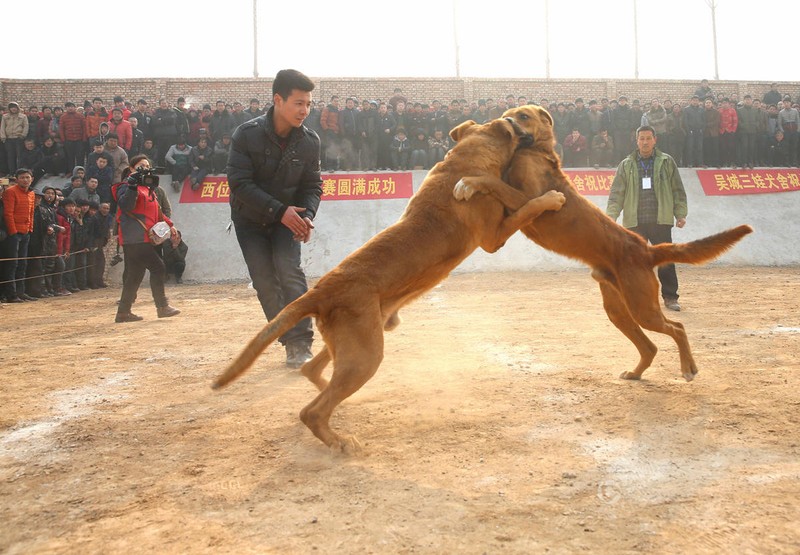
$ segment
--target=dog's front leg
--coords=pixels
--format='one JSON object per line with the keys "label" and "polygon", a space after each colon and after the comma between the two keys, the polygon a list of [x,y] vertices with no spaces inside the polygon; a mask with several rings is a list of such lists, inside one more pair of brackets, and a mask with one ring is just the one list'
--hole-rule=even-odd
{"label": "dog's front leg", "polygon": [[510,186],[500,178],[493,176],[470,176],[461,178],[454,187],[453,194],[456,199],[464,201],[468,200],[476,193],[480,193],[489,195],[493,197],[503,204],[510,212],[515,212],[524,206],[531,199],[521,191]]}
{"label": "dog's front leg", "polygon": [[492,253],[500,249],[511,236],[522,227],[530,223],[545,211],[559,211],[567,199],[562,193],[551,190],[540,196],[527,201],[521,208],[502,220],[496,231],[494,237],[488,237],[486,242],[480,246],[486,251]]}

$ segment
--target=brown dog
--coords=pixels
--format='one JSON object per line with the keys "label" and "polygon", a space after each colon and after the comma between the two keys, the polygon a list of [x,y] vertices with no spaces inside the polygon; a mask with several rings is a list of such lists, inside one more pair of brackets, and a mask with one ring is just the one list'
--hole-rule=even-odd
{"label": "brown dog", "polygon": [[[552,127],[547,132],[539,130],[534,148],[521,150],[517,153],[505,180],[522,191],[511,189],[500,179],[492,176],[463,178],[453,191],[457,199],[469,199],[476,191],[496,197],[512,211],[528,199],[554,190],[563,193],[567,200],[563,209],[557,213],[546,214],[520,229],[526,236],[544,248],[588,264],[592,269],[592,277],[599,282],[605,309],[610,320],[637,347],[641,358],[634,370],[622,372],[621,379],[638,379],[653,361],[658,349],[643,332],[642,328],[670,335],[678,345],[683,377],[690,382],[698,372],[683,325],[679,322],[665,318],[659,304],[659,286],[653,267],[673,262],[700,264],[714,259],[752,231],[750,226],[742,225],[709,237],[683,244],[649,245],[643,238],[619,225],[579,193],[560,169],[560,162],[550,149],[540,147],[553,140]],[[506,111],[504,116],[520,121],[543,117],[546,112],[537,106],[525,106]]]}
{"label": "brown dog", "polygon": [[[469,121],[452,130],[450,136],[458,142],[445,159],[430,171],[398,222],[378,234],[320,279],[316,286],[281,311],[250,343],[214,384],[214,388],[221,388],[243,373],[267,346],[305,317],[314,316],[326,347],[300,370],[322,392],[300,412],[301,419],[321,441],[333,449],[348,450],[358,447],[356,439],[342,437],[330,429],[329,420],[336,406],[363,386],[376,372],[383,357],[383,329],[390,330],[399,324],[398,310],[443,280],[462,261],[479,246],[490,252],[498,250],[514,232],[546,210],[559,210],[565,197],[554,190],[520,205],[519,210],[506,217],[504,205],[487,196],[470,204],[455,201],[452,193],[456,180],[463,175],[486,175],[498,178],[507,167],[519,145],[528,146],[546,125],[544,120],[515,121],[508,117],[480,125]],[[334,369],[329,384],[320,374],[332,358]]]}

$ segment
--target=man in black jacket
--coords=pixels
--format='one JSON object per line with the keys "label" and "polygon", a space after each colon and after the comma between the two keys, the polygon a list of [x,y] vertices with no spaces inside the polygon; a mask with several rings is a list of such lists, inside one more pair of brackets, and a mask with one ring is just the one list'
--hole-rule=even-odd
{"label": "man in black jacket", "polygon": [[[322,191],[320,172],[320,141],[318,135],[303,125],[311,106],[314,83],[305,75],[295,70],[286,69],[278,72],[273,83],[273,106],[266,114],[242,124],[233,134],[227,169],[230,192],[231,216],[241,249],[265,316],[270,321],[288,304],[306,292],[308,288],[306,278],[300,264],[301,243],[309,242]],[[297,368],[310,359],[313,334],[311,320],[307,317],[279,339],[286,348],[288,366]]]}

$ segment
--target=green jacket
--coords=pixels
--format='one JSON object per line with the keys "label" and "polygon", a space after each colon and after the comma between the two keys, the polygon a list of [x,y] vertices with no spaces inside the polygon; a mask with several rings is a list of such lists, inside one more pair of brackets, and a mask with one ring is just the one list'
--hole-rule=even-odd
{"label": "green jacket", "polygon": [[[654,155],[653,185],[658,203],[658,210],[657,223],[673,226],[676,219],[686,218],[688,209],[686,193],[676,164],[671,156],[656,149]],[[610,190],[606,214],[616,221],[620,213],[624,212],[622,225],[627,228],[637,227],[638,223],[637,212],[639,200],[639,173],[636,150],[619,164]]]}

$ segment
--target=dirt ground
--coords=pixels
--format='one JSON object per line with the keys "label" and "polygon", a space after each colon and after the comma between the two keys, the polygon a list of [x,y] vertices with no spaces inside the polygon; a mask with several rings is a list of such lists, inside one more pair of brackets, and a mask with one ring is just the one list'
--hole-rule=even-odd
{"label": "dirt ground", "polygon": [[456,275],[403,311],[404,324],[386,336],[386,357],[377,375],[334,413],[333,427],[356,434],[364,452],[352,457],[330,453],[298,420],[299,410],[316,395],[313,385],[286,367],[280,346],[270,346],[251,371],[220,393],[209,389],[212,380],[264,322],[255,295],[245,284],[168,286],[171,301],[184,312],[170,320],[157,320],[148,289],[142,289],[135,311],[147,319],[141,323],[114,325],[116,290],[89,291],[73,297],[0,307],[3,327],[0,433],[0,552],[13,553],[643,553],[800,553],[800,379],[800,273],[797,268],[679,268],[684,311],[673,316],[686,326],[701,373],[692,384],[681,379],[676,346],[667,336],[650,334],[661,350],[641,382],[618,380],[619,373],[636,365],[637,352],[605,318],[598,289],[585,271]]}

